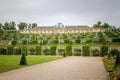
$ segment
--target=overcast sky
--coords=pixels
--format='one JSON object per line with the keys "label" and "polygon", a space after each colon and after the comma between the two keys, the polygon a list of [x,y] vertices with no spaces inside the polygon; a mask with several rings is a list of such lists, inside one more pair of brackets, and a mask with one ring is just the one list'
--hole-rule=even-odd
{"label": "overcast sky", "polygon": [[120,26],[120,0],[0,0],[0,22],[4,23],[6,21],[11,22],[9,21],[14,21],[17,23],[21,22],[21,21],[29,23],[33,23],[34,22],[38,24],[39,25],[54,25],[60,22],[66,25],[86,25],[91,26],[98,21],[106,22],[112,25],[119,26]]}

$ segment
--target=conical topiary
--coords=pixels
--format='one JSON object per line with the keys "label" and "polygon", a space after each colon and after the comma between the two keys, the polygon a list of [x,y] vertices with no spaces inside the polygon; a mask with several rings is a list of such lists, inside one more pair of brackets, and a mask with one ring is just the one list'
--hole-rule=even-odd
{"label": "conical topiary", "polygon": [[21,65],[27,65],[27,62],[25,54],[23,53],[21,57],[20,64]]}

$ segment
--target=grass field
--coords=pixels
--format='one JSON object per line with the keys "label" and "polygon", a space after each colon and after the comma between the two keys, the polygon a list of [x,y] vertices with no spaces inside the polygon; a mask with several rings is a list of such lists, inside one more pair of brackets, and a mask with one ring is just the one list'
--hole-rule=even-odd
{"label": "grass field", "polygon": [[[25,66],[20,66],[19,64],[21,56],[11,56],[13,55],[9,56],[5,55],[0,55],[0,73],[1,73],[12,70],[24,67],[27,67]],[[54,60],[62,58],[61,56],[28,56],[26,57],[28,65],[26,66],[30,66],[30,65],[42,63]]]}

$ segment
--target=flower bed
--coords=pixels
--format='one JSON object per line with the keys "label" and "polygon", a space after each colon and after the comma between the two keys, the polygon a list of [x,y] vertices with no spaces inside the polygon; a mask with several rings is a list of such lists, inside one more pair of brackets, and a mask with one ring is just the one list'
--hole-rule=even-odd
{"label": "flower bed", "polygon": [[110,58],[104,57],[102,58],[106,69],[109,74],[110,80],[119,80],[117,77],[118,71],[115,71],[114,68],[115,62],[115,58]]}

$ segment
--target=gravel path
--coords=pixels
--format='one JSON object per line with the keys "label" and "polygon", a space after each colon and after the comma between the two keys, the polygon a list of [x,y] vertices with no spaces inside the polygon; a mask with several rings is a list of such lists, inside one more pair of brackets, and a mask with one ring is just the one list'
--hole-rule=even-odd
{"label": "gravel path", "polygon": [[99,57],[78,57],[72,56],[74,57],[69,57],[62,59],[54,61],[49,62],[36,65],[35,65],[28,67],[24,68],[11,71],[0,74],[0,80],[106,80],[106,74],[104,66],[102,62],[102,59]]}

